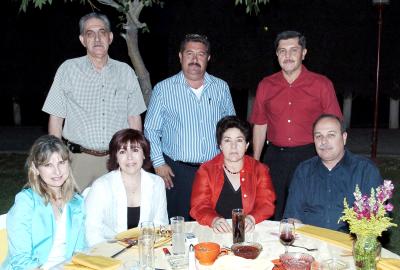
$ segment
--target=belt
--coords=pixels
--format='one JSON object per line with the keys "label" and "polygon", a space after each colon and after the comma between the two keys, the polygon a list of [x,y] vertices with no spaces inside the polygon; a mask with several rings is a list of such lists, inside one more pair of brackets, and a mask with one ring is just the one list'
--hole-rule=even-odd
{"label": "belt", "polygon": [[185,162],[177,160],[178,161],[174,161],[180,164],[192,167],[199,167],[203,164],[201,163],[193,163]]}
{"label": "belt", "polygon": [[289,147],[277,146],[271,143],[267,146],[269,147],[277,149],[275,150],[293,152],[305,150],[315,147],[313,143],[299,146]]}
{"label": "belt", "polygon": [[95,156],[100,157],[105,156],[109,154],[108,150],[100,151],[89,149],[86,148],[78,144],[72,142],[64,138],[62,138],[64,142],[67,146],[69,150],[73,153],[84,153]]}

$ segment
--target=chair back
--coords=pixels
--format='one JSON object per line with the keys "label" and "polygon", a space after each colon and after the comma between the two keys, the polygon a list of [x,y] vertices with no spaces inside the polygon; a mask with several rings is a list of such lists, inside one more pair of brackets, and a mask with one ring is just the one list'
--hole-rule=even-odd
{"label": "chair back", "polygon": [[0,265],[2,264],[7,254],[8,250],[8,244],[6,226],[6,218],[7,214],[2,214],[4,215],[0,215]]}

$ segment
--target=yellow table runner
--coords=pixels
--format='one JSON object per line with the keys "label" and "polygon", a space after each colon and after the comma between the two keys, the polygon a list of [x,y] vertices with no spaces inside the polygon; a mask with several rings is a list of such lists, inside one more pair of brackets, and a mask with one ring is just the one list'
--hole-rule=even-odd
{"label": "yellow table runner", "polygon": [[352,245],[353,241],[351,236],[348,234],[328,229],[309,225],[305,225],[296,229],[296,232],[315,238],[325,241],[340,247],[349,251],[352,251]]}

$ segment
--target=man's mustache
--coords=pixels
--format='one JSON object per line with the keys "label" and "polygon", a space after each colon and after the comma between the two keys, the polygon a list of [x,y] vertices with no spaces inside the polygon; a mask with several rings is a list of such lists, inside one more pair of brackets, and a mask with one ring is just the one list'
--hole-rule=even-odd
{"label": "man's mustache", "polygon": [[199,67],[200,69],[201,67],[201,65],[197,63],[190,63],[189,66],[195,65]]}

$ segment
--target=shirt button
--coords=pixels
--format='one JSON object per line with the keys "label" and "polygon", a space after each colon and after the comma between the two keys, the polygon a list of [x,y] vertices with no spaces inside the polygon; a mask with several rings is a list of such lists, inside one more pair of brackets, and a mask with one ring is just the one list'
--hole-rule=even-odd
{"label": "shirt button", "polygon": [[240,179],[242,180],[243,183],[245,180],[245,178]]}
{"label": "shirt button", "polygon": [[289,101],[288,104],[289,105],[293,104]]}
{"label": "shirt button", "polygon": [[288,123],[291,123],[291,120],[289,118]]}
{"label": "shirt button", "polygon": [[243,197],[246,198],[247,198],[247,194],[244,194]]}
{"label": "shirt button", "polygon": [[288,140],[291,141],[291,138],[289,136]]}

